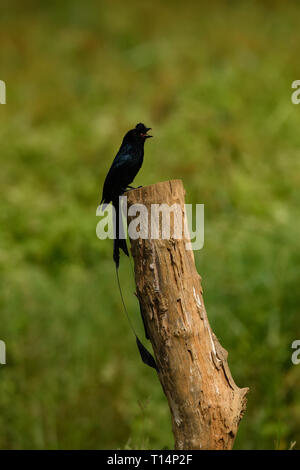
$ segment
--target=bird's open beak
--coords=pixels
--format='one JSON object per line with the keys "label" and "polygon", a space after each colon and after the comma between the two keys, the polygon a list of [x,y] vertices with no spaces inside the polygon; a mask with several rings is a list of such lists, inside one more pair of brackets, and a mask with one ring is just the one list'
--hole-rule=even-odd
{"label": "bird's open beak", "polygon": [[146,128],[146,133],[142,135],[146,138],[154,137],[152,135],[148,135],[147,133],[150,129],[151,131],[151,128]]}

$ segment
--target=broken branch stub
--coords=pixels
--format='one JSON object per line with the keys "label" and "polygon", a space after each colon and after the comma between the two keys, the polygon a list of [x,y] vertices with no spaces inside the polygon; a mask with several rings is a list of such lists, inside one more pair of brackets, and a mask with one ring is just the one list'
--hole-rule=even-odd
{"label": "broken branch stub", "polygon": [[[231,375],[227,361],[227,352],[220,344],[209,324],[203,300],[203,293],[200,276],[196,270],[193,251],[186,249],[186,244],[189,240],[189,235],[179,239],[172,238],[172,228],[175,220],[171,217],[171,236],[168,240],[161,237],[157,239],[131,239],[131,249],[134,261],[136,287],[144,322],[154,350],[159,371],[159,378],[170,407],[176,449],[231,449],[242,417],[246,407],[246,395],[249,388],[238,388]],[[134,204],[143,204],[148,210],[148,233],[151,234],[151,204],[180,204],[181,213],[184,218],[184,189],[181,180],[172,180],[133,190],[127,193],[128,201],[128,209]],[[128,216],[128,224],[134,217]]]}

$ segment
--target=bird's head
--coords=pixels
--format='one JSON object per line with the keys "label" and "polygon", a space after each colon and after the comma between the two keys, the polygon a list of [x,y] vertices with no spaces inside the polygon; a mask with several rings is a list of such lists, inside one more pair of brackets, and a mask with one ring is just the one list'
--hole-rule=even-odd
{"label": "bird's head", "polygon": [[152,128],[148,128],[142,123],[138,123],[135,128],[131,130],[126,134],[125,139],[128,140],[134,141],[138,143],[144,143],[146,139],[152,137],[152,135],[148,135],[147,132]]}
{"label": "bird's head", "polygon": [[147,128],[143,123],[138,123],[136,126],[136,128],[134,130],[137,136],[142,139],[146,139],[152,137],[152,135],[148,135],[147,132],[152,129],[151,128]]}

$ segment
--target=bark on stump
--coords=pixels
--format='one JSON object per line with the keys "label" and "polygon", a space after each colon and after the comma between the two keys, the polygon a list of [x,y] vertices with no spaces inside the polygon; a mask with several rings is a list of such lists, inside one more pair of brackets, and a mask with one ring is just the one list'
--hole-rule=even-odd
{"label": "bark on stump", "polygon": [[[175,444],[175,449],[232,449],[238,426],[246,407],[246,395],[249,388],[238,388],[231,375],[227,361],[227,352],[220,344],[210,327],[203,300],[201,278],[195,267],[193,251],[185,249],[185,244],[189,239],[174,239],[171,235],[171,239],[143,239],[131,240],[131,249],[134,260],[136,288],[141,310],[156,358],[159,370],[159,378],[170,407]],[[148,222],[150,235],[150,224],[151,204],[179,204],[184,217],[184,188],[181,180],[172,180],[133,190],[127,193],[129,209],[132,204],[143,204],[148,208]],[[129,216],[128,223],[134,218]]]}

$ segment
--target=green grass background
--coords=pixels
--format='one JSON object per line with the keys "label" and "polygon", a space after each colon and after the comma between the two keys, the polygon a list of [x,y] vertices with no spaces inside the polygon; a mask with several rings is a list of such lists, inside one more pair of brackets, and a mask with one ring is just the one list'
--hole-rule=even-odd
{"label": "green grass background", "polygon": [[[291,441],[300,442],[300,366],[291,365],[291,342],[299,338],[300,272],[300,167],[299,150],[300,108],[291,103],[291,82],[300,78],[299,61],[299,2],[276,2],[120,1],[10,1],[0,7],[0,78],[7,84],[7,104],[0,106],[1,161],[0,238],[0,338],[7,344],[7,365],[0,367],[0,449],[172,448],[173,442],[168,407],[155,372],[141,364],[117,291],[110,240],[100,242],[96,237],[97,212],[103,180],[125,132],[141,120],[153,128],[154,139],[146,143],[145,161],[135,183],[145,185],[169,179],[182,178],[186,191],[186,202],[205,204],[205,249],[195,253],[198,270],[203,278],[204,296],[210,322],[222,345],[229,351],[229,363],[237,385],[250,387],[247,411],[241,423],[235,449],[289,448]],[[142,331],[129,262],[123,256],[120,271],[126,301],[138,329]]]}

